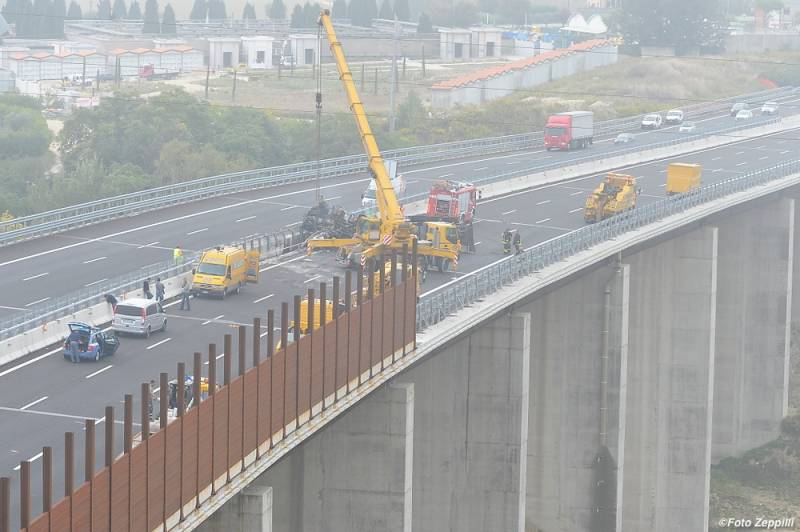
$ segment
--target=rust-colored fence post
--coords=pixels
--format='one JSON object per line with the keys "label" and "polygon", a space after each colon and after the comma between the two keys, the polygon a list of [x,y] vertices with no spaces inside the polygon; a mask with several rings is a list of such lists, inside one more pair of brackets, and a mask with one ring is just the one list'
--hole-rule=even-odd
{"label": "rust-colored fence post", "polygon": [[159,425],[161,429],[165,429],[168,421],[169,393],[169,388],[168,375],[165,371],[160,373],[159,396]]}
{"label": "rust-colored fence post", "polygon": [[85,437],[84,482],[90,482],[94,476],[95,466],[95,431],[96,421],[93,419],[85,419]]}
{"label": "rust-colored fence post", "polygon": [[[208,390],[209,396],[213,396],[216,391],[216,344],[211,343],[208,347]],[[212,431],[213,429],[213,422],[212,424]]]}
{"label": "rust-colored fence post", "polygon": [[253,367],[258,367],[261,359],[261,318],[257,317],[253,317],[253,334],[252,336],[253,344],[252,361]]}
{"label": "rust-colored fence post", "polygon": [[143,443],[149,438],[150,426],[150,406],[151,392],[149,383],[142,383],[140,391],[141,397],[141,406],[140,410],[141,426],[141,437]]}
{"label": "rust-colored fence post", "polygon": [[30,499],[31,493],[30,470],[30,461],[25,461],[20,462],[20,527],[26,530],[30,523]]}
{"label": "rust-colored fence post", "polygon": [[326,379],[326,354],[327,318],[327,298],[326,283],[321,281],[319,290],[320,304],[320,337],[321,347],[320,351],[322,355],[322,375],[321,396],[322,402],[321,407],[321,411],[324,412],[326,405],[325,401],[326,399],[325,387]]}
{"label": "rust-colored fence post", "polygon": [[[232,366],[232,334],[224,334],[223,383],[225,387],[230,386]],[[231,402],[230,389],[228,389],[226,412],[225,449],[226,478],[226,482],[230,482],[230,465],[228,461],[230,446],[230,432]]]}
{"label": "rust-colored fence post", "polygon": [[238,375],[243,376],[245,372],[246,366],[246,326],[240,325],[238,328]]}
{"label": "rust-colored fence post", "polygon": [[[371,314],[374,315],[374,303],[375,291],[374,274],[375,272],[374,267],[374,263],[370,263],[368,267],[367,276],[367,299],[371,301],[370,310]],[[372,346],[372,331],[374,327],[371,315],[370,319],[369,342],[367,346],[370,361],[369,368],[369,378],[373,378],[373,372],[374,364],[373,360],[374,352]]]}
{"label": "rust-colored fence post", "polygon": [[125,394],[124,399],[123,447],[125,453],[130,453],[132,449],[133,427],[133,394]]}
{"label": "rust-colored fence post", "polygon": [[[313,401],[313,346],[316,341],[314,337],[315,319],[315,313],[314,309],[315,301],[315,291],[312,287],[307,290],[308,310],[307,314],[308,326],[307,333],[309,337],[310,346],[308,351],[309,353],[309,377],[308,381],[309,385],[308,395],[309,417],[308,421],[310,422],[312,413]],[[324,306],[324,302],[320,301],[320,307]],[[298,349],[298,368],[299,366],[299,347]],[[323,327],[325,322],[320,322]],[[298,414],[298,422],[299,420],[299,412]]]}
{"label": "rust-colored fence post", "polygon": [[[333,316],[334,322],[338,319],[340,312],[340,280],[338,276],[333,276],[333,291],[332,295],[333,305]],[[338,398],[338,324],[335,324],[334,328],[337,336],[334,342],[334,366],[333,370],[334,376],[334,404]]]}
{"label": "rust-colored fence post", "polygon": [[[299,371],[300,367],[299,344],[301,333],[301,303],[302,299],[300,295],[295,295],[293,299],[294,316],[292,352],[294,353],[295,367],[295,407],[294,411],[295,417],[295,431],[299,426],[299,400],[300,384]],[[309,323],[308,327],[309,329],[313,326]]]}
{"label": "rust-colored fence post", "polygon": [[223,385],[227,386],[230,382],[231,377],[232,355],[232,335],[228,334],[224,334],[223,353]]}
{"label": "rust-colored fence post", "polygon": [[74,486],[74,433],[70,432],[66,432],[64,446],[65,458],[64,465],[65,469],[64,476],[64,497],[68,497],[72,495]]}
{"label": "rust-colored fence post", "polygon": [[[372,339],[372,348],[378,352],[380,359],[380,371],[383,372],[384,368],[384,360],[385,360],[383,347],[384,341],[383,327],[382,326],[378,329],[380,332],[377,339]],[[382,255],[379,270],[379,285],[376,289],[376,294],[385,295],[386,289],[386,282],[385,261]],[[381,305],[381,315],[383,320],[387,319],[385,312],[384,298],[381,297],[378,304]]]}
{"label": "rust-colored fence post", "polygon": [[198,352],[194,352],[192,383],[193,388],[192,393],[192,407],[199,407],[201,399],[202,365],[202,353]]}
{"label": "rust-colored fence post", "polygon": [[281,408],[282,412],[281,439],[285,436],[286,418],[286,409],[287,399],[286,392],[287,388],[285,384],[286,382],[287,358],[288,329],[289,313],[288,302],[282,302],[281,307],[281,349],[283,352],[283,374],[284,380],[283,387],[283,398]]}
{"label": "rust-colored fence post", "polygon": [[115,422],[114,417],[114,406],[105,406],[105,445],[104,466],[110,468],[113,462],[114,452],[114,426]]}
{"label": "rust-colored fence post", "polygon": [[[397,253],[393,249],[391,256],[391,272],[390,285],[393,290],[393,304],[390,308],[392,314],[391,317],[391,336],[389,340],[389,344],[391,347],[391,359],[393,364],[395,361],[395,354],[396,350],[394,345],[395,341],[397,326],[398,328],[398,320],[404,328],[405,322],[398,319],[397,305],[398,299],[396,290],[398,277],[397,272]],[[402,307],[401,309],[400,315],[402,318]]]}
{"label": "rust-colored fence post", "polygon": [[[418,244],[415,238],[412,242],[411,258],[412,262],[412,278],[411,280],[415,288],[414,292],[416,296],[415,300],[411,304],[412,311],[416,314],[416,306],[419,295],[417,292],[417,281],[419,273],[418,270]],[[413,336],[413,342],[412,349],[416,349],[416,333]],[[416,324],[415,329],[416,331]]]}
{"label": "rust-colored fence post", "polygon": [[[352,292],[352,276],[350,271],[348,270],[345,275],[344,303],[345,311],[349,316],[351,310]],[[347,348],[345,349],[346,363],[345,367],[346,371],[345,380],[345,393],[349,395],[350,389],[350,366],[349,343],[352,339],[348,338]],[[349,332],[349,326],[350,322],[348,316],[348,334]]]}
{"label": "rust-colored fence post", "polygon": [[42,453],[42,489],[42,512],[45,513],[49,512],[52,506],[52,497],[53,491],[52,478],[52,447],[48,446],[44,446]]}
{"label": "rust-colored fence post", "polygon": [[186,378],[185,369],[185,362],[179,362],[177,366],[177,381],[178,381],[176,393],[176,409],[177,417],[181,417],[184,415],[186,407],[185,398],[185,382]]}
{"label": "rust-colored fence post", "polygon": [[274,314],[274,310],[270,309],[267,313],[267,355],[269,362],[269,381],[268,394],[266,404],[268,407],[268,425],[267,429],[269,437],[269,444],[268,449],[271,450],[273,445],[273,428],[273,388],[274,370],[273,366],[274,342],[274,329],[275,323]]}
{"label": "rust-colored fence post", "polygon": [[[261,342],[261,319],[258,317],[253,317],[253,332],[252,339],[253,343],[252,360],[253,368],[256,373],[255,382],[255,435],[256,433],[255,460],[260,457],[259,449],[260,447],[259,434],[261,433],[260,420],[260,407],[259,386],[260,380],[259,376],[260,372]],[[243,408],[243,427],[245,427],[247,422],[244,417],[244,406]],[[243,437],[243,458],[245,446]],[[246,468],[246,462],[243,460],[243,468]],[[243,405],[248,399],[244,398]]]}
{"label": "rust-colored fence post", "polygon": [[10,505],[10,478],[6,477],[0,477],[0,532],[11,532],[10,519],[11,514]]}
{"label": "rust-colored fence post", "polygon": [[357,386],[362,385],[362,353],[364,346],[361,345],[362,334],[361,333],[361,329],[364,325],[363,315],[361,317],[361,308],[363,301],[363,281],[364,271],[363,266],[359,264],[356,280],[356,305],[359,310],[359,319],[358,338],[356,341],[358,342],[357,379]]}

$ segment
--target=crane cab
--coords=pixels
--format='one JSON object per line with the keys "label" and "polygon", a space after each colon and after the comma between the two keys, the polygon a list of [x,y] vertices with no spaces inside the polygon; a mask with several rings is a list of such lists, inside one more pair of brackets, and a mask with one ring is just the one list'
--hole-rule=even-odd
{"label": "crane cab", "polygon": [[381,222],[379,217],[368,215],[363,215],[358,217],[356,224],[356,235],[363,240],[372,242],[376,242],[380,240],[380,234]]}

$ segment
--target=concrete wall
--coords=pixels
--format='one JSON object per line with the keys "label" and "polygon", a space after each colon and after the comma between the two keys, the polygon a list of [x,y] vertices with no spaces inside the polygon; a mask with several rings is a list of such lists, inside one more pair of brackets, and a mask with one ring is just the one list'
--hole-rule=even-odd
{"label": "concrete wall", "polygon": [[725,51],[730,54],[735,53],[758,53],[768,51],[795,50],[800,49],[800,36],[796,33],[756,33],[752,34],[741,34],[731,35],[726,38],[724,43]]}

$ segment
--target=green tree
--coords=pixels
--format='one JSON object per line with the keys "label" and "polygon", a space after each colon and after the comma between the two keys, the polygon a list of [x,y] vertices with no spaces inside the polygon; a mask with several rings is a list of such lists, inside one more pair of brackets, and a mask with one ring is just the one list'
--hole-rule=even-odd
{"label": "green tree", "polygon": [[397,119],[397,127],[401,129],[412,129],[422,125],[426,117],[426,111],[421,100],[414,91],[410,91],[405,100],[398,108]]}
{"label": "green tree", "polygon": [[247,2],[244,7],[242,15],[242,20],[256,20],[256,12],[254,6],[248,2]]}
{"label": "green tree", "polygon": [[83,18],[82,11],[79,4],[72,0],[69,7],[66,18],[70,20],[79,20]]}
{"label": "green tree", "polygon": [[194,2],[189,16],[190,20],[199,21],[204,21],[206,17],[206,13],[208,8],[207,1],[205,0],[195,0]]}
{"label": "green tree", "polygon": [[272,20],[286,20],[286,9],[285,5],[282,0],[273,0],[269,7],[268,13],[268,17]]}
{"label": "green tree", "polygon": [[127,9],[124,0],[115,0],[113,6],[111,13],[111,18],[115,20],[121,20],[127,18]]}
{"label": "green tree", "polygon": [[418,20],[417,33],[425,34],[434,33],[431,20],[428,14],[423,11],[420,15]]}
{"label": "green tree", "polygon": [[629,0],[622,14],[621,27],[627,42],[648,45],[673,46],[684,48],[699,46],[719,46],[727,33],[725,21],[722,16],[718,0],[673,0],[669,2],[661,2],[657,0]]}
{"label": "green tree", "polygon": [[226,7],[223,0],[209,0],[209,19],[214,20],[223,20],[227,19]]}
{"label": "green tree", "polygon": [[300,28],[304,26],[303,14],[302,7],[298,4],[296,4],[293,9],[291,14],[290,21],[290,27],[295,29]]}
{"label": "green tree", "polygon": [[63,38],[64,34],[64,21],[66,18],[66,7],[65,0],[54,0],[51,12],[52,13],[51,22],[52,35],[57,38]]}
{"label": "green tree", "polygon": [[164,10],[161,27],[161,34],[174,35],[177,33],[177,29],[175,15],[174,11],[169,3],[167,4]]}
{"label": "green tree", "polygon": [[138,0],[133,0],[128,11],[127,18],[129,20],[142,20],[142,13],[139,5]]}
{"label": "green tree", "polygon": [[335,18],[347,18],[347,0],[334,0],[331,12],[331,16]]}
{"label": "green tree", "polygon": [[7,0],[0,12],[5,20],[9,23],[12,24],[17,22],[17,17],[20,7],[18,4],[17,0]]}
{"label": "green tree", "polygon": [[399,20],[408,22],[411,21],[411,16],[409,2],[408,0],[395,0],[394,5],[394,12]]}
{"label": "green tree", "polygon": [[159,10],[157,0],[146,0],[144,16],[143,33],[148,34],[156,34],[160,33]]}
{"label": "green tree", "polygon": [[392,9],[391,0],[382,0],[380,6],[378,18],[388,20],[393,20],[394,16],[393,7]]}
{"label": "green tree", "polygon": [[110,20],[112,17],[112,12],[110,0],[99,0],[97,4],[97,13],[98,19],[103,20]]}

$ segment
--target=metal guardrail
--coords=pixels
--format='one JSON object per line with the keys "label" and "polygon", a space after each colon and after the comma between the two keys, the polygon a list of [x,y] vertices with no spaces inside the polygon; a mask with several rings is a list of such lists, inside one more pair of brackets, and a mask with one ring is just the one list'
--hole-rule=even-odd
{"label": "metal guardrail", "polygon": [[[79,310],[100,302],[106,293],[122,293],[139,287],[144,279],[159,277],[167,278],[188,271],[185,266],[181,269],[170,262],[163,262],[148,266],[132,273],[113,278],[69,294],[64,295],[33,306],[21,313],[14,314],[0,322],[0,339],[7,338],[42,325],[59,317],[69,315]],[[277,233],[250,235],[239,240],[249,242],[262,250],[262,257],[279,249],[282,253],[296,248],[301,242],[300,231],[286,230]],[[649,144],[632,146],[611,154],[616,156],[675,145],[699,139],[707,136],[724,134],[754,127],[752,121],[702,135],[697,134]],[[563,167],[564,162],[553,162],[491,176],[475,181],[475,184],[481,185]],[[569,165],[577,165],[607,158],[609,154],[602,154],[571,160]],[[426,198],[427,192],[404,197],[402,202],[407,203]],[[777,122],[779,118],[773,118],[759,123],[759,126]],[[195,254],[187,263],[199,257]]]}
{"label": "metal guardrail", "polygon": [[[0,222],[0,246],[101,222],[185,203],[256,189],[315,180],[317,165],[314,161],[209,177],[117,196]],[[538,132],[445,143],[385,151],[384,156],[410,166],[448,159],[513,151],[543,145],[542,132]],[[325,179],[362,172],[368,164],[364,155],[327,159],[320,162],[320,178]],[[687,113],[713,113],[726,108],[733,101],[776,98],[786,93],[791,89],[776,89],[685,107]],[[637,125],[639,116],[598,123],[597,137],[613,135]]]}
{"label": "metal guardrail", "polygon": [[[200,253],[186,254],[183,264],[177,265],[170,261],[151,264],[135,271],[112,278],[71,293],[55,298],[34,306],[23,312],[14,314],[0,321],[0,339],[6,339],[44,325],[61,317],[69,315],[103,301],[105,294],[119,295],[141,288],[145,279],[153,280],[158,277],[165,279],[190,271],[200,257]],[[302,243],[299,231],[286,230],[275,233],[251,235],[229,245],[249,244],[251,248],[261,249],[262,263],[270,256],[275,256],[295,250]]]}
{"label": "metal guardrail", "polygon": [[599,223],[583,227],[530,248],[519,255],[508,257],[481,269],[467,274],[422,296],[417,304],[417,330],[421,330],[478,301],[519,279],[622,234],[711,201],[800,172],[800,159],[704,186],[696,193],[668,197],[607,219]]}

